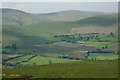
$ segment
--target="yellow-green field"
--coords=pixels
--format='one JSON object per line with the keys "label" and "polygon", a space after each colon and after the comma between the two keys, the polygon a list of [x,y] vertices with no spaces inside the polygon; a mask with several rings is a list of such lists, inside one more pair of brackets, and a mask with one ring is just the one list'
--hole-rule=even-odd
{"label": "yellow-green field", "polygon": [[32,55],[28,55],[26,56],[22,56],[18,58],[17,58],[7,61],[8,63],[15,64],[15,63],[28,60],[28,58],[32,57]]}
{"label": "yellow-green field", "polygon": [[106,46],[107,45],[109,47],[114,46],[119,44],[116,42],[92,42],[86,41],[85,44],[89,46],[102,47]]}
{"label": "yellow-green field", "polygon": [[36,65],[42,65],[49,64],[49,61],[52,61],[52,63],[64,63],[73,61],[77,61],[76,60],[62,59],[49,57],[44,57],[38,56],[34,58],[28,61],[29,62],[21,63],[22,64],[31,64],[36,63]]}
{"label": "yellow-green field", "polygon": [[105,53],[90,53],[90,55],[88,57],[89,60],[95,59],[98,60],[111,60],[118,59],[118,54]]}
{"label": "yellow-green field", "polygon": [[[6,62],[8,63],[15,64],[19,62],[21,62],[23,63],[19,63],[25,65],[27,65],[35,64],[36,65],[42,65],[49,64],[49,62],[50,60],[52,64],[55,63],[64,63],[73,61],[77,61],[77,60],[63,59],[58,58],[48,57],[37,56],[33,58],[28,61],[26,61],[31,57],[34,55],[25,55],[27,56],[22,56],[15,59],[13,59]],[[22,62],[23,60],[28,62]]]}

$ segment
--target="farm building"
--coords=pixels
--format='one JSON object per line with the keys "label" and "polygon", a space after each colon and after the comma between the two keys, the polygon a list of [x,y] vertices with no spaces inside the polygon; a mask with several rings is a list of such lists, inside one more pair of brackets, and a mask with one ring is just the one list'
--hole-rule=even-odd
{"label": "farm building", "polygon": [[80,41],[76,42],[79,44],[84,44],[84,42]]}

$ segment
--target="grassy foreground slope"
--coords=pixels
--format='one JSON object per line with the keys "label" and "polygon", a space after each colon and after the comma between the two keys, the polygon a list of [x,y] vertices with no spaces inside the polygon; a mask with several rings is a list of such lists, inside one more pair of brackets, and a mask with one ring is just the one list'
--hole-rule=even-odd
{"label": "grassy foreground slope", "polygon": [[[67,63],[52,64],[41,66],[26,67],[22,68],[7,69],[3,69],[3,74],[5,74],[4,78],[5,77],[11,77],[10,75],[19,75],[16,77],[23,77],[32,76],[32,78],[117,78],[118,76],[118,61],[116,60],[112,60],[108,61],[88,61],[72,62],[65,64]],[[12,76],[14,77],[16,76]]]}

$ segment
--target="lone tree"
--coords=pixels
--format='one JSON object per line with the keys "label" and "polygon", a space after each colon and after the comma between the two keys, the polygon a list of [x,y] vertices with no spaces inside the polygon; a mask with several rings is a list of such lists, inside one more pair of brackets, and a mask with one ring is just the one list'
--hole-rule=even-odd
{"label": "lone tree", "polygon": [[106,48],[108,48],[107,44],[105,47]]}
{"label": "lone tree", "polygon": [[52,64],[52,62],[53,61],[49,60],[49,64]]}
{"label": "lone tree", "polygon": [[110,32],[109,36],[112,37],[114,37],[114,33],[112,32]]}

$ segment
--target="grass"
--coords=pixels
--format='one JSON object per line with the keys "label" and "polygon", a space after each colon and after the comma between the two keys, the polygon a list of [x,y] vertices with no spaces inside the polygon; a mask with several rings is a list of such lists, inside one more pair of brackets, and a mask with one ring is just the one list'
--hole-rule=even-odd
{"label": "grass", "polygon": [[50,57],[44,57],[38,56],[36,57],[35,57],[28,61],[29,62],[21,63],[22,64],[31,64],[35,63],[37,65],[42,65],[49,64],[49,61],[52,61],[52,63],[64,63],[73,61],[77,61],[76,60],[62,59]]}
{"label": "grass", "polygon": [[[13,41],[16,42],[20,41],[20,39],[14,36],[3,35],[5,36],[2,37],[4,41],[3,42],[4,45],[7,45],[12,43]],[[9,40],[9,41],[8,42],[8,40]]]}
{"label": "grass", "polygon": [[[78,61],[76,60],[64,59],[56,58],[52,57],[54,56],[50,57],[46,57],[39,56],[35,57],[31,59],[27,62],[20,63],[20,64],[25,65],[29,65],[33,64],[38,65],[42,65],[49,64],[49,61],[52,61],[52,65],[54,63],[64,63],[74,61]],[[7,61],[7,63],[16,64],[17,62],[26,61],[31,57],[34,55],[25,55],[27,56],[22,56],[11,60]]]}
{"label": "grass", "polygon": [[84,19],[77,22],[82,25],[86,25],[86,22],[88,26],[88,24],[93,25],[106,26],[112,25],[116,23],[117,23],[117,15],[105,15],[103,16],[98,16],[90,18]]}
{"label": "grass", "polygon": [[[16,51],[16,53],[28,54],[31,53],[35,55],[35,53],[40,54],[52,54],[52,55],[49,55],[52,57],[46,57],[38,56],[33,58],[27,62],[22,63],[20,63],[24,65],[28,64],[36,64],[36,66],[31,67],[18,68],[10,69],[3,69],[3,73],[7,75],[6,77],[10,77],[8,76],[12,74],[17,74],[21,76],[33,76],[33,78],[61,78],[59,77],[66,78],[113,78],[117,77],[118,70],[117,69],[117,60],[109,61],[85,61],[62,59],[56,58],[52,58],[60,55],[66,55],[68,52],[70,55],[70,52],[74,54],[71,55],[83,56],[85,55],[80,53],[84,53],[89,50],[93,50],[97,47],[103,47],[107,45],[109,47],[116,45],[118,43],[108,42],[85,42],[85,44],[89,46],[87,46],[69,43],[60,42],[60,40],[52,36],[60,35],[71,34],[73,29],[76,28],[82,28],[86,27],[90,30],[85,30],[86,33],[90,31],[94,32],[93,27],[97,29],[100,29],[97,27],[101,27],[101,29],[104,29],[108,27],[112,26],[117,23],[117,16],[108,15],[106,16],[100,16],[88,18],[79,21],[71,22],[46,22],[42,16],[39,20],[38,16],[35,16],[34,21],[35,17],[37,20],[42,22],[42,23],[20,26],[11,26],[4,25],[3,28],[3,46],[10,45],[14,43],[19,47]],[[88,58],[90,59],[95,58],[98,60],[112,59],[116,59],[118,58],[117,54],[98,54],[92,53]],[[20,61],[25,61],[34,55],[26,55],[28,56],[23,56],[12,60],[6,61],[9,63],[15,64]],[[15,25],[19,24],[21,25],[23,24],[27,24],[26,21],[31,17],[29,16],[34,17],[31,15],[25,17],[29,18],[21,21],[23,22],[17,22],[17,24]],[[106,36],[100,35],[100,38],[102,38],[105,40],[107,40]],[[24,15],[20,14],[15,14],[18,16],[24,16],[27,14],[25,12]],[[110,38],[110,40],[114,41],[114,39],[117,40],[117,37],[113,38]],[[55,64],[49,64],[49,61],[53,61],[51,62]],[[10,23],[14,24],[16,24],[11,21]],[[42,43],[42,46],[34,46],[37,45],[41,45]],[[12,52],[14,50],[9,51],[8,49],[8,52]],[[55,55],[54,54],[53,56],[53,53],[59,53]],[[71,48],[75,48],[72,51]],[[54,43],[54,42],[58,42],[59,43]],[[48,46],[43,46],[43,45],[47,45]],[[41,66],[37,66],[38,65],[43,65]],[[12,19],[8,19],[8,21],[10,20]],[[95,47],[91,47],[94,46],[96,46]],[[52,45],[50,44],[53,43]],[[48,64],[50,65],[45,65]]]}
{"label": "grass", "polygon": [[105,47],[107,45],[109,47],[114,46],[119,44],[116,42],[94,42],[86,41],[85,44],[89,46],[101,47]]}
{"label": "grass", "polygon": [[32,55],[28,55],[26,56],[22,56],[8,61],[6,62],[9,63],[14,64],[21,61],[25,61],[29,59],[31,56],[32,58]]}
{"label": "grass", "polygon": [[114,61],[81,61],[73,62],[65,63],[53,64],[41,66],[26,67],[22,68],[5,69],[3,69],[3,74],[7,74],[6,75],[5,77],[9,77],[9,75],[14,74],[16,74],[20,76],[18,77],[28,76],[32,76],[32,78],[117,78],[118,76],[118,61],[116,60],[112,60]]}
{"label": "grass", "polygon": [[[51,41],[55,41],[59,40],[53,37],[53,36],[66,33],[69,33],[71,28],[75,27],[78,24],[74,24],[70,22],[49,22],[45,23],[42,23],[34,24],[27,26],[11,26],[3,25],[3,37],[5,36],[4,40],[4,44],[2,45],[7,45],[9,42],[10,44],[13,39],[16,44],[20,44],[24,45],[26,43],[31,44],[35,44],[47,42]],[[9,38],[10,37],[12,38]]]}
{"label": "grass", "polygon": [[56,53],[52,54],[47,54],[47,56],[52,57],[64,56],[65,56],[65,54],[61,54]]}
{"label": "grass", "polygon": [[82,44],[78,44],[67,42],[58,42],[51,44],[54,46],[59,46],[63,47],[74,48],[84,46]]}
{"label": "grass", "polygon": [[[11,26],[3,25],[3,38],[5,35],[4,44],[2,45],[6,45],[12,43],[11,41],[13,40],[17,45],[18,43],[22,45],[26,44],[24,43],[32,44],[43,43],[53,41],[51,42],[58,41],[60,40],[53,37],[53,36],[57,35],[70,34],[72,29],[75,28],[79,28],[88,27],[90,30],[92,26],[93,27],[94,26],[93,24],[90,28],[89,25],[90,24],[86,25],[80,25],[79,23],[71,22],[43,22],[41,23],[33,24],[25,26]],[[103,28],[107,26],[95,26],[96,29],[98,27],[103,27]],[[116,19],[116,17],[111,17],[114,19]],[[108,16],[107,18],[109,19]],[[110,19],[111,21],[111,18]],[[10,37],[12,38],[9,38]]]}
{"label": "grass", "polygon": [[96,57],[96,60],[111,60],[118,59],[118,54],[106,53],[90,53],[90,55],[88,57],[89,60],[95,59]]}

